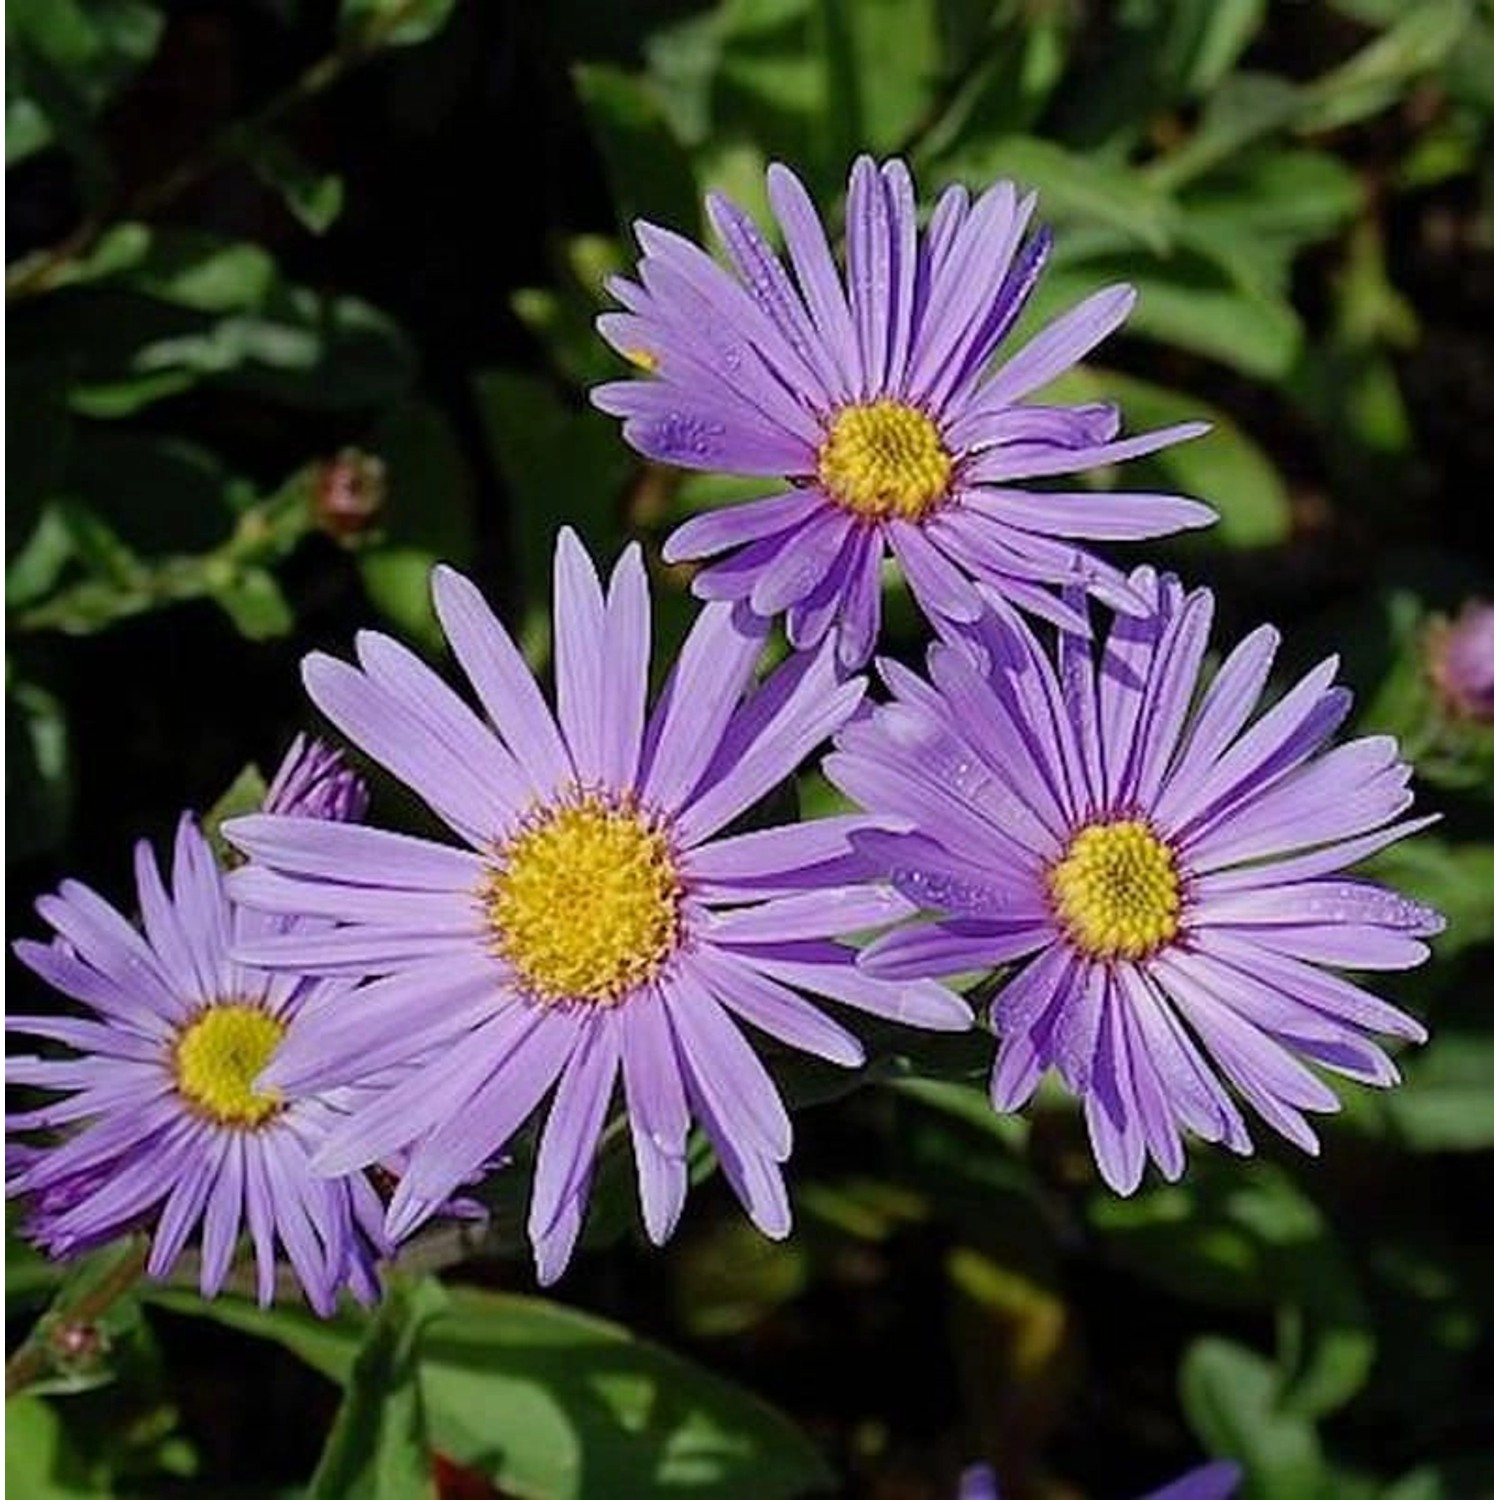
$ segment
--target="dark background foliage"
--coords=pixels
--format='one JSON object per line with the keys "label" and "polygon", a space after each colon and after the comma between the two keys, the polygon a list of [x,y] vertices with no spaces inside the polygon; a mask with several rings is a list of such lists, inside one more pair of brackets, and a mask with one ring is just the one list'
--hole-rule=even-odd
{"label": "dark background foliage", "polygon": [[[788,1061],[777,1071],[805,1111],[793,1171],[799,1229],[783,1246],[761,1240],[708,1171],[667,1254],[642,1248],[618,1154],[609,1156],[584,1251],[553,1303],[537,1301],[515,1240],[522,1168],[496,1193],[493,1234],[441,1292],[412,1279],[370,1329],[167,1293],[122,1305],[40,1394],[12,1402],[6,1471],[21,1495],[301,1495],[376,1495],[794,1495],[821,1482],[880,1497],[948,1496],[963,1462],[989,1458],[1014,1498],[1137,1494],[1207,1452],[1239,1459],[1254,1497],[1465,1500],[1489,1492],[1492,775],[1489,731],[1445,707],[1426,670],[1434,617],[1491,590],[1491,6],[1464,0],[725,0],[723,4],[396,0],[15,0],[7,9],[8,294],[7,727],[8,931],[33,932],[32,897],[69,873],[127,904],[130,842],[164,836],[183,806],[211,809],[249,761],[267,769],[308,716],[297,660],[376,622],[438,652],[424,576],[436,557],[469,567],[544,666],[548,565],[555,527],[575,523],[599,555],[638,535],[653,553],[662,659],[690,614],[684,581],[653,550],[675,519],[736,489],[640,465],[582,395],[613,363],[588,326],[638,213],[698,234],[701,190],[718,185],[760,211],[765,160],[788,160],[831,209],[855,151],[907,153],[923,191],[1010,174],[1036,187],[1059,241],[1033,322],[1113,278],[1142,288],[1136,316],[1071,388],[1109,393],[1137,424],[1211,414],[1216,435],[1131,471],[1204,496],[1224,513],[1216,532],[1147,551],[1220,592],[1219,641],[1271,618],[1287,635],[1287,671],[1336,649],[1361,697],[1361,727],[1400,734],[1441,830],[1384,859],[1385,874],[1450,914],[1431,966],[1383,986],[1433,1030],[1392,1096],[1346,1095],[1317,1162],[1268,1142],[1254,1165],[1195,1152],[1186,1182],[1118,1201],[1097,1184],[1075,1108],[1049,1095],[1026,1121],[993,1119],[982,1101],[983,1039],[927,1048],[877,1035],[864,1088]],[[56,1278],[11,1238],[12,1343],[54,1292]],[[919,652],[917,621],[896,597],[892,650]],[[790,792],[815,816],[833,797],[813,772]],[[382,817],[417,816],[381,783]],[[452,1257],[441,1243],[416,1249],[416,1270]]]}

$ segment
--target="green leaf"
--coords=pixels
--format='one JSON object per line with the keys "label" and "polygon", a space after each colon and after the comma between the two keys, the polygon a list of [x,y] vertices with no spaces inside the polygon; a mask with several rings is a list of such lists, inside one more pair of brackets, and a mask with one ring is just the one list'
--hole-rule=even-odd
{"label": "green leaf", "polygon": [[797,1196],[798,1211],[835,1229],[840,1235],[874,1243],[886,1242],[900,1230],[921,1222],[929,1216],[930,1205],[924,1196],[900,1185],[865,1175],[856,1174],[826,1181],[805,1181],[799,1185]]}
{"label": "green leaf", "polygon": [[687,1488],[706,1497],[754,1494],[767,1500],[802,1495],[831,1481],[826,1465],[802,1432],[757,1399],[610,1323],[537,1299],[455,1288],[450,1310],[430,1326],[422,1379],[435,1443],[441,1452],[488,1475],[493,1483],[524,1500],[568,1500],[594,1494],[638,1495]]}
{"label": "green leaf", "polygon": [[827,71],[827,108],[824,128],[828,157],[837,170],[861,149],[880,155],[900,149],[930,113],[942,68],[939,6],[932,0],[867,0],[851,5],[839,0],[819,0],[815,10],[815,34],[821,45]]}
{"label": "green leaf", "polygon": [[257,244],[227,242],[188,231],[148,231],[150,237],[142,246],[142,259],[110,274],[110,278],[131,289],[173,305],[209,313],[239,312],[262,305],[277,287],[278,275],[273,258]]}
{"label": "green leaf", "polygon": [[1166,261],[1137,253],[1110,251],[1073,257],[1060,242],[1055,268],[1040,284],[1035,302],[1035,316],[1076,303],[1106,283],[1130,282],[1139,293],[1127,330],[1132,337],[1145,337],[1209,357],[1255,378],[1276,380],[1292,369],[1303,342],[1302,323],[1286,299],[1237,280],[1215,259],[1185,249]]}
{"label": "green leaf", "polygon": [[1278,75],[1247,71],[1229,76],[1210,96],[1197,127],[1180,145],[1145,168],[1142,175],[1158,189],[1175,189],[1230,160],[1246,148],[1292,123],[1304,103],[1300,88]]}
{"label": "green leaf", "polygon": [[247,161],[259,177],[281,196],[287,208],[302,225],[315,235],[322,235],[332,226],[342,210],[344,199],[343,180],[338,174],[320,172],[310,166],[284,138],[270,134],[257,137],[246,153]]}
{"label": "green leaf", "polygon": [[34,99],[12,91],[19,86],[12,68],[7,66],[7,91],[5,105],[5,141],[7,166],[23,160],[46,146],[52,139],[52,128],[38,102]]}
{"label": "green leaf", "polygon": [[1229,170],[1220,171],[1197,185],[1183,198],[1182,243],[1212,258],[1223,266],[1237,285],[1283,295],[1289,288],[1293,260],[1301,249],[1332,237],[1356,215],[1364,200],[1364,187],[1357,175],[1328,153],[1298,150],[1263,150],[1237,157]]}
{"label": "green leaf", "polygon": [[737,0],[723,9],[722,59],[713,80],[712,94],[715,137],[721,142],[751,141],[768,156],[798,163],[816,200],[841,185],[848,168],[850,151],[844,137],[833,129],[829,114],[830,82],[826,40],[820,28],[814,0]]}
{"label": "green leaf", "polygon": [[401,633],[412,638],[434,654],[441,649],[443,638],[431,604],[430,580],[435,557],[424,548],[382,543],[361,552],[358,566],[365,590],[371,602]]}
{"label": "green leaf", "polygon": [[206,574],[206,590],[225,612],[241,635],[249,640],[261,641],[289,634],[295,626],[295,617],[274,576],[263,568],[252,567],[229,568],[221,575],[215,567]]}
{"label": "green leaf", "polygon": [[455,6],[455,0],[342,0],[339,17],[340,32],[345,41],[362,46],[411,46],[430,40],[445,25]]}
{"label": "green leaf", "polygon": [[723,7],[654,30],[641,44],[655,92],[672,134],[687,147],[701,146],[711,132],[710,97],[715,75],[720,65],[727,13]]}
{"label": "green leaf", "polygon": [[[424,1323],[419,1346],[421,1400],[434,1449],[476,1471],[519,1500],[578,1500],[598,1494],[630,1496],[689,1489],[709,1500],[754,1494],[758,1500],[805,1495],[833,1483],[825,1461],[801,1431],[755,1397],[614,1324],[537,1298],[452,1287],[445,1307]],[[358,1327],[349,1313],[327,1323],[302,1310],[277,1307],[264,1311],[227,1296],[208,1302],[187,1293],[152,1289],[149,1300],[178,1312],[205,1317],[280,1343],[324,1373],[343,1381],[354,1366]]]}
{"label": "green leaf", "polygon": [[965,1363],[980,1361],[1008,1386],[1025,1393],[1025,1402],[1054,1402],[1062,1406],[1076,1377],[1077,1361],[1070,1358],[1070,1308],[1050,1276],[1040,1276],[1013,1255],[991,1255],[962,1243],[947,1252],[945,1268],[958,1306],[954,1341],[964,1352]]}
{"label": "green leaf", "polygon": [[145,569],[133,551],[110,525],[90,507],[70,500],[59,507],[68,528],[73,548],[79,561],[93,578],[122,590],[132,589],[142,581]]}
{"label": "green leaf", "polygon": [[1378,1500],[1467,1500],[1471,1496],[1483,1494],[1493,1486],[1493,1458],[1489,1452],[1476,1451],[1461,1455],[1447,1456],[1435,1463],[1422,1465],[1380,1491]]}
{"label": "green leaf", "polygon": [[1154,124],[1186,104],[1212,92],[1260,27],[1264,0],[1132,0],[1101,9],[1091,20],[1092,45],[1073,62],[1070,87],[1060,95],[1051,128],[1070,142],[1119,157],[1137,152],[1152,140]]}
{"label": "green leaf", "polygon": [[1044,221],[1058,220],[1111,230],[1161,256],[1171,248],[1176,228],[1177,208],[1137,172],[1077,153],[1056,143],[1023,136],[1011,136],[997,140],[976,142],[957,149],[941,165],[948,174],[978,191],[990,186],[997,178],[1011,178],[1039,192],[1039,217]]}
{"label": "green leaf", "polygon": [[912,152],[919,164],[943,161],[959,147],[959,143],[1027,134],[1033,129],[1063,76],[1068,60],[1069,41],[1079,19],[1071,7],[1054,5],[1028,18],[1027,25],[999,27],[997,34],[984,38],[978,61],[969,65],[962,81],[935,121],[923,131]]}
{"label": "green leaf", "polygon": [[739,140],[713,139],[695,153],[695,169],[701,194],[717,192],[731,199],[761,225],[773,223],[766,178],[768,159],[760,144]]}
{"label": "green leaf", "polygon": [[1306,1418],[1279,1410],[1276,1403],[1278,1383],[1273,1365],[1254,1352],[1220,1338],[1195,1339],[1185,1354],[1179,1376],[1180,1398],[1189,1421],[1207,1452],[1239,1460],[1245,1471],[1241,1500],[1282,1500],[1289,1496],[1319,1496],[1327,1494],[1327,1477],[1317,1434]]}
{"label": "green leaf", "polygon": [[1409,92],[1413,77],[1440,67],[1460,43],[1473,12],[1469,0],[1428,0],[1403,7],[1402,19],[1349,60],[1310,83],[1301,86],[1277,75],[1249,71],[1228,76],[1210,95],[1197,129],[1180,145],[1147,168],[1144,175],[1160,188],[1176,188],[1233,157],[1249,145],[1289,128],[1303,134],[1321,133],[1384,110]]}
{"label": "green leaf", "polygon": [[798,1243],[770,1241],[742,1216],[721,1218],[684,1240],[676,1251],[672,1287],[677,1324],[695,1338],[721,1337],[745,1332],[764,1322],[773,1312],[795,1299],[807,1286],[811,1270],[806,1248]]}
{"label": "green leaf", "polygon": [[223,841],[221,831],[222,825],[232,818],[261,811],[267,789],[266,779],[254,763],[247,763],[203,817],[201,826],[220,863],[235,863],[242,857]]}
{"label": "green leaf", "polygon": [[436,1495],[419,1372],[419,1351],[423,1333],[446,1304],[444,1293],[436,1282],[428,1278],[410,1285],[397,1276],[386,1285],[385,1296],[351,1367],[346,1392],[308,1490],[308,1500],[428,1500]]}
{"label": "green leaf", "polygon": [[1294,364],[1304,342],[1304,330],[1299,316],[1286,298],[1225,270],[1222,260],[1186,254],[1175,267],[1143,271],[1133,277],[1140,297],[1133,316],[1136,331],[1209,357],[1249,375],[1269,381],[1284,377]]}
{"label": "green leaf", "polygon": [[45,506],[30,536],[7,564],[5,582],[7,608],[20,610],[40,600],[56,587],[75,551],[73,538],[63,508],[55,504]]}
{"label": "green leaf", "polygon": [[1220,512],[1219,524],[1180,543],[1230,546],[1234,548],[1265,547],[1284,541],[1291,528],[1291,503],[1284,482],[1264,452],[1223,412],[1199,400],[1114,371],[1075,369],[1048,386],[1046,398],[1070,402],[1117,401],[1125,412],[1127,431],[1138,431],[1192,419],[1209,420],[1213,429],[1204,436],[1170,447],[1132,465],[1120,488],[1151,489],[1153,474],[1159,475],[1164,487],[1205,500]]}
{"label": "green leaf", "polygon": [[1314,1416],[1341,1407],[1363,1388],[1371,1369],[1376,1346],[1368,1308],[1350,1262],[1316,1204],[1284,1173],[1264,1160],[1248,1167],[1203,1161],[1194,1188],[1166,1185],[1124,1201],[1099,1192],[1090,1202],[1090,1218],[1104,1236],[1103,1251],[1112,1260],[1175,1295],[1190,1297],[1216,1307],[1274,1307],[1278,1314],[1278,1404],[1288,1411]]}
{"label": "green leaf", "polygon": [[1397,1138],[1413,1151],[1482,1151],[1492,1148],[1494,1136],[1494,1098],[1493,1037],[1450,1030],[1440,1035],[1404,1062],[1405,1082],[1379,1100]]}
{"label": "green leaf", "polygon": [[1179,54],[1181,59],[1177,68],[1185,93],[1195,97],[1207,94],[1217,86],[1261,30],[1265,20],[1266,0],[1191,0],[1178,8],[1182,19],[1179,25],[1187,34]]}
{"label": "green leaf", "polygon": [[7,860],[16,860],[36,856],[56,847],[66,832],[72,804],[69,740],[63,707],[57,698],[38,684],[17,680],[8,669],[5,702],[7,773],[6,782]]}
{"label": "green leaf", "polygon": [[126,416],[164,398],[209,381],[314,410],[380,405],[405,393],[415,364],[408,341],[391,319],[361,300],[285,282],[264,249],[202,234],[157,230],[119,234],[109,246],[109,254],[80,263],[72,279],[43,298],[28,298],[15,319],[20,346],[26,351],[71,350],[75,369],[68,400],[73,411],[99,418]]}
{"label": "green leaf", "polygon": [[1417,0],[1394,25],[1346,62],[1306,87],[1307,105],[1300,115],[1299,128],[1306,133],[1328,131],[1388,108],[1407,93],[1414,78],[1437,68],[1463,37],[1473,11],[1470,0]]}
{"label": "green leaf", "polygon": [[105,286],[134,291],[170,305],[210,313],[237,311],[259,305],[276,286],[278,275],[274,259],[258,245],[226,240],[203,232],[179,228],[161,228],[127,220],[105,231],[86,254],[68,263],[55,283],[57,289],[85,286]]}
{"label": "green leaf", "polygon": [[156,52],[165,19],[159,8],[139,0],[15,0],[6,8],[6,65],[7,165],[20,160],[56,140],[81,157],[92,155],[86,124]]}
{"label": "green leaf", "polygon": [[73,287],[108,287],[132,291],[171,305],[199,312],[234,312],[260,305],[278,283],[275,260],[260,246],[203,233],[197,229],[165,228],[129,220],[109,226],[86,253],[64,265],[51,284],[55,291]]}
{"label": "green leaf", "polygon": [[685,517],[702,511],[764,497],[766,493],[766,483],[764,477],[744,476],[696,471],[684,472],[672,495],[671,514],[675,517]]}
{"label": "green leaf", "polygon": [[606,168],[622,232],[639,217],[690,234],[699,221],[697,187],[685,153],[669,131],[664,110],[644,83],[621,70],[602,64],[577,64],[573,71],[575,86]]}
{"label": "green leaf", "polygon": [[82,1473],[67,1441],[61,1419],[53,1405],[37,1396],[23,1395],[5,1401],[5,1489],[11,1494],[23,1500],[76,1500],[109,1494]]}
{"label": "green leaf", "polygon": [[390,317],[355,297],[317,293],[303,287],[287,287],[269,298],[264,309],[253,315],[223,319],[201,334],[157,343],[139,352],[137,364],[144,371],[160,366],[204,377],[220,377],[226,386],[271,397],[304,408],[333,410],[382,404],[405,392],[414,372],[413,353],[404,335]]}

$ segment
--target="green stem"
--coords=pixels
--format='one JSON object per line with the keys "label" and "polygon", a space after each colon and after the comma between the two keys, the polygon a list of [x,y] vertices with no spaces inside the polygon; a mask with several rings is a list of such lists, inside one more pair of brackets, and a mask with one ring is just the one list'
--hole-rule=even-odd
{"label": "green stem", "polygon": [[302,488],[293,484],[243,513],[230,534],[220,544],[200,554],[175,554],[148,562],[134,562],[129,569],[107,579],[92,577],[65,587],[9,618],[8,625],[17,631],[69,630],[82,599],[92,601],[87,633],[146,610],[210,596],[243,569],[271,566],[289,552],[306,529],[307,498]]}
{"label": "green stem", "polygon": [[77,1326],[97,1323],[120,1297],[132,1288],[144,1272],[146,1255],[145,1244],[135,1244],[96,1282],[87,1289],[70,1306],[53,1308],[40,1319],[27,1338],[5,1364],[5,1394],[7,1399],[23,1391],[49,1372],[56,1359],[50,1335],[60,1320]]}

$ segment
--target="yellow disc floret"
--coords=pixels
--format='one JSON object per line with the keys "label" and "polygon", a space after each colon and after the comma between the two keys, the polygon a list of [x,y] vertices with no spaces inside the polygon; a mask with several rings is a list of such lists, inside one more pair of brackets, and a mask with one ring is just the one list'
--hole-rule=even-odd
{"label": "yellow disc floret", "polygon": [[833,418],[818,456],[818,477],[825,491],[844,509],[869,519],[920,519],[940,503],[948,491],[954,464],[932,419],[917,408],[886,398],[871,403],[846,407]]}
{"label": "yellow disc floret", "polygon": [[283,1101],[275,1091],[255,1092],[252,1083],[269,1062],[285,1031],[284,1023],[252,1003],[232,1002],[215,1005],[203,1011],[179,1033],[173,1057],[177,1088],[194,1110],[222,1125],[246,1128],[258,1127],[280,1110]]}
{"label": "yellow disc floret", "polygon": [[1153,954],[1178,935],[1182,898],[1174,854],[1146,823],[1135,819],[1088,825],[1074,836],[1065,855],[1049,870],[1049,887],[1056,911],[1075,947],[1094,959],[1139,959]]}
{"label": "yellow disc floret", "polygon": [[529,823],[500,850],[500,866],[488,880],[483,898],[499,954],[511,965],[525,989],[539,1000],[615,1003],[656,974],[678,944],[681,887],[666,834],[657,823],[628,802],[590,795],[552,808]]}

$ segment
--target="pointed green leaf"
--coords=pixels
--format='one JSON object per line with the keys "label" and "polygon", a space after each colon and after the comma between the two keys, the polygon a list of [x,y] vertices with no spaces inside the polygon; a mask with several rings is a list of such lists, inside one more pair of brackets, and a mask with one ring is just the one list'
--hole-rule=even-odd
{"label": "pointed green leaf", "polygon": [[1199,1338],[1188,1348],[1179,1375],[1181,1399],[1189,1421],[1208,1452],[1240,1461],[1246,1473],[1240,1500],[1281,1500],[1290,1496],[1322,1496],[1330,1493],[1317,1433],[1306,1417],[1290,1415],[1276,1408],[1278,1383],[1273,1365],[1248,1349],[1219,1338]]}

